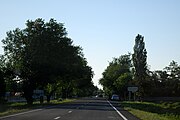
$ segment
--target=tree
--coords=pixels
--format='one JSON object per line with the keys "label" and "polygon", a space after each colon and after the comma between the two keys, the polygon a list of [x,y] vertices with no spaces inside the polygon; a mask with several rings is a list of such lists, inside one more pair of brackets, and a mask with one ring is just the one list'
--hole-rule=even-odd
{"label": "tree", "polygon": [[[23,83],[23,87],[24,95],[28,103],[31,104],[33,103],[32,94],[33,96],[33,90],[37,88],[44,89],[49,88],[46,94],[49,102],[52,93],[56,91],[58,87],[67,84],[67,87],[74,79],[78,79],[84,77],[80,74],[84,71],[82,68],[88,68],[85,58],[83,56],[81,47],[73,45],[73,41],[67,37],[67,33],[65,28],[62,23],[57,23],[56,20],[52,19],[45,23],[42,19],[39,18],[34,21],[28,20],[26,24],[26,28],[21,30],[18,28],[12,31],[7,32],[7,37],[2,41],[4,44],[4,48],[6,60],[10,63],[13,69],[19,72],[18,76],[22,79]],[[92,71],[90,69],[90,73],[90,77]],[[93,79],[91,77],[90,81]],[[61,83],[61,85],[58,84]]]}
{"label": "tree", "polygon": [[129,84],[132,78],[131,71],[131,69],[130,71],[132,64],[131,66],[130,54],[128,55],[123,55],[118,58],[114,58],[112,62],[110,62],[108,67],[107,67],[103,73],[103,78],[100,79],[100,83],[103,87],[104,90],[106,94],[110,97],[110,95],[114,94],[118,94],[122,97],[126,97],[123,95],[126,93],[128,84]]}
{"label": "tree", "polygon": [[128,85],[131,85],[130,82],[132,79],[132,74],[130,72],[126,72],[128,73],[125,73],[119,76],[115,82],[114,83],[114,84],[119,92],[120,94],[121,92],[120,96],[121,94],[121,97],[125,99],[127,95],[127,89]]}
{"label": "tree", "polygon": [[180,96],[180,75],[179,77],[180,70],[180,66],[176,63],[178,62],[172,61],[169,65],[162,70],[154,71],[153,71],[151,75],[150,74],[152,89],[151,87],[151,92],[150,96],[155,97],[176,97]]}
{"label": "tree", "polygon": [[139,86],[139,92],[141,96],[144,96],[146,91],[147,86],[148,86],[146,82],[147,74],[147,53],[145,48],[144,37],[138,34],[135,39],[134,52],[132,56],[133,63],[134,67],[134,79],[135,83]]}
{"label": "tree", "polygon": [[164,69],[167,74],[167,78],[166,87],[168,91],[169,95],[167,96],[180,96],[180,67],[176,61],[175,63],[174,59],[172,62],[170,62],[169,66],[165,67]]}

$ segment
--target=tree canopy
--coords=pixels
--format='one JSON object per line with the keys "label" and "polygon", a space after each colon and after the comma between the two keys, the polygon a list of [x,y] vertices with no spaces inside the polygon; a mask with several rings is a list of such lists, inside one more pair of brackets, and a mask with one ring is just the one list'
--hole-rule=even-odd
{"label": "tree canopy", "polygon": [[[89,86],[92,82],[93,72],[90,66],[87,65],[87,62],[83,55],[81,46],[75,46],[70,38],[67,37],[67,33],[66,29],[62,23],[57,23],[55,19],[50,19],[49,22],[45,22],[43,19],[39,18],[34,21],[30,20],[26,21],[26,28],[21,30],[22,29],[17,28],[14,30],[7,32],[7,37],[1,41],[4,43],[4,57],[6,58],[6,62],[9,63],[16,75],[20,77],[21,81],[23,81],[23,89],[24,95],[27,100],[31,105],[32,99],[33,90],[38,88],[39,89],[44,89],[51,85],[53,89],[49,91],[47,96],[49,100],[53,92],[57,90],[58,87],[63,86],[62,92],[65,89],[67,95],[67,90],[69,86],[74,87],[77,89],[81,89],[82,87]],[[80,81],[83,83],[81,87],[76,84]]]}
{"label": "tree canopy", "polygon": [[128,85],[132,79],[132,75],[130,70],[132,65],[131,66],[130,54],[126,55],[123,55],[118,58],[114,58],[112,62],[110,62],[108,67],[105,70],[102,75],[104,76],[99,81],[101,85],[103,85],[105,92],[108,96],[112,95],[113,94],[118,94],[122,97],[124,97],[124,94],[126,94],[126,89]]}
{"label": "tree canopy", "polygon": [[138,34],[135,39],[134,52],[131,58],[131,55],[123,55],[118,58],[114,58],[112,62],[109,63],[109,64],[102,74],[103,76],[100,80],[100,84],[102,85],[104,90],[107,95],[111,95],[115,93],[120,95],[124,99],[127,95],[127,87],[130,86],[138,86],[138,93],[134,93],[140,97],[179,97],[180,95],[180,67],[177,62],[173,61],[166,67],[163,70],[151,71],[148,69],[147,60],[147,52],[145,46],[144,38],[143,36]]}
{"label": "tree canopy", "polygon": [[134,69],[134,78],[135,84],[139,86],[139,92],[141,96],[144,96],[145,90],[147,86],[146,85],[147,69],[147,52],[145,48],[144,37],[138,34],[135,39],[134,52],[132,56],[133,63]]}

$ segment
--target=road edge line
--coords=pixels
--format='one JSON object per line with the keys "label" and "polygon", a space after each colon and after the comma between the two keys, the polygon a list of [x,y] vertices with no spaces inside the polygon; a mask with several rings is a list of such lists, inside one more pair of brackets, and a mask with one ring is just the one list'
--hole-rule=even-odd
{"label": "road edge line", "polygon": [[122,116],[123,120],[128,120],[121,112],[116,109],[116,107],[114,107],[107,99],[107,101],[110,105],[120,116],[121,118]]}
{"label": "road edge line", "polygon": [[7,118],[16,116],[25,114],[39,111],[44,110],[42,109],[34,109],[36,110],[25,111],[27,112],[22,112],[10,115],[4,116],[5,117],[0,117],[0,119],[6,119]]}

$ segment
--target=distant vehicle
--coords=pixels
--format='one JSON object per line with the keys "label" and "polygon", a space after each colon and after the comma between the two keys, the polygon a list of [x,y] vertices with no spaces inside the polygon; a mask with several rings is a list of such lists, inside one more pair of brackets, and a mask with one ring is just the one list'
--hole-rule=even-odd
{"label": "distant vehicle", "polygon": [[111,100],[120,100],[120,99],[119,95],[113,94],[111,98]]}
{"label": "distant vehicle", "polygon": [[103,97],[103,95],[102,94],[94,96],[97,98],[98,97]]}

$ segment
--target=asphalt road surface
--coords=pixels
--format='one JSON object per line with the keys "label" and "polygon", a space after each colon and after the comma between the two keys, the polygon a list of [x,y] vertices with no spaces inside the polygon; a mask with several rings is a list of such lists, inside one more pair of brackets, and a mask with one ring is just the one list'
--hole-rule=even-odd
{"label": "asphalt road surface", "polygon": [[83,98],[85,99],[77,100],[75,101],[70,103],[62,104],[56,106],[46,107],[48,108],[34,109],[34,110],[21,113],[3,117],[0,117],[0,120],[138,120],[138,119],[128,112],[124,110],[120,107],[119,103],[114,101],[108,101],[104,99],[100,98]]}

